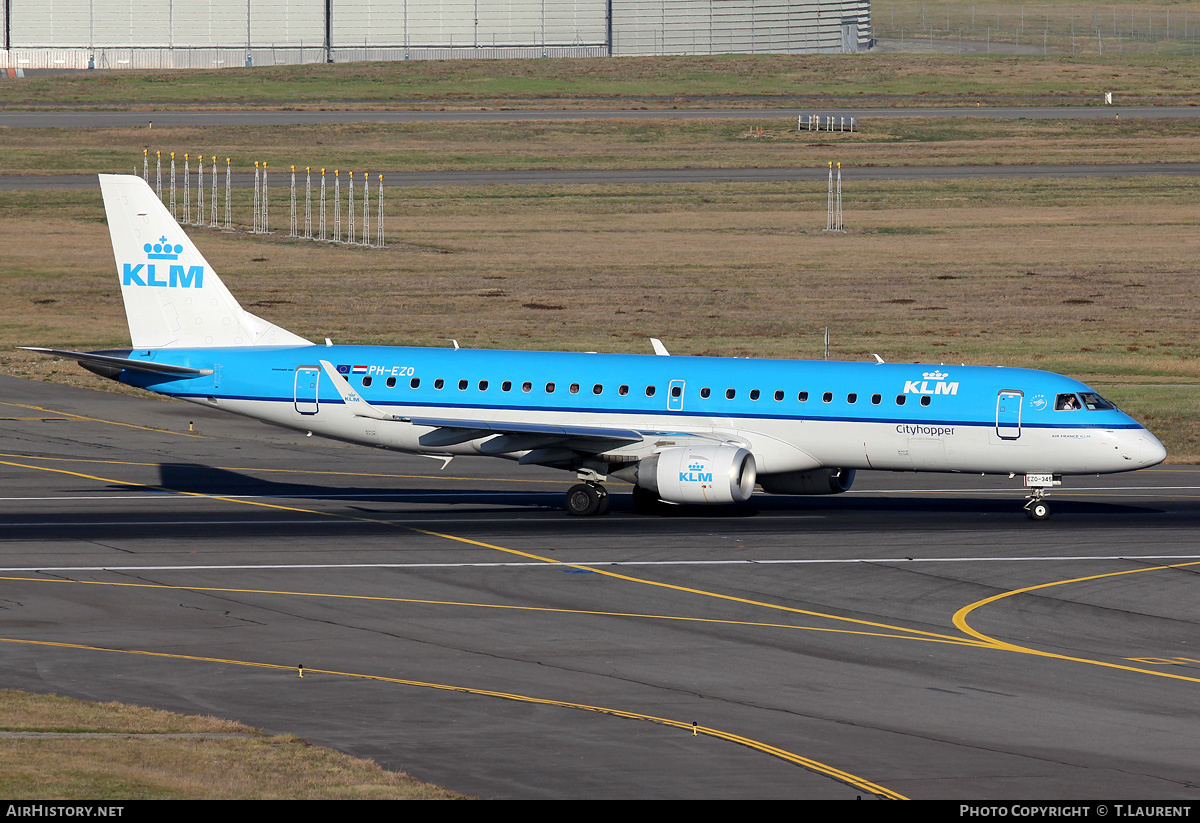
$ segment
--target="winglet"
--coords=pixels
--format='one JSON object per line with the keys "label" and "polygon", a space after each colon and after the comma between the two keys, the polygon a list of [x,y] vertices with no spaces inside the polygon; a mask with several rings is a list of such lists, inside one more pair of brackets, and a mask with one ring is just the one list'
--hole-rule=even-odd
{"label": "winglet", "polygon": [[660,339],[656,338],[649,338],[655,354],[659,356],[670,356],[668,351]]}
{"label": "winglet", "polygon": [[347,406],[356,416],[391,421],[403,421],[407,419],[383,412],[367,402],[351,387],[349,383],[335,368],[329,361],[319,360],[320,364],[328,376],[335,389],[340,395]]}

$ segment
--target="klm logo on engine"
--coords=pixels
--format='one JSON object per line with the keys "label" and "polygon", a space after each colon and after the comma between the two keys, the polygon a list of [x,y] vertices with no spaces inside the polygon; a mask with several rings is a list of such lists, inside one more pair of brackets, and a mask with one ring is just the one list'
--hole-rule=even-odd
{"label": "klm logo on engine", "polygon": [[903,393],[910,393],[928,395],[956,395],[959,387],[959,382],[947,382],[948,374],[938,371],[923,373],[923,380],[913,380],[905,381]]}
{"label": "klm logo on engine", "polygon": [[[123,263],[122,286],[176,287],[183,288],[203,288],[204,266],[195,265],[186,267],[180,264],[147,262],[143,264]],[[149,261],[175,261],[183,251],[183,245],[168,243],[164,235],[159,242],[143,244]]]}
{"label": "klm logo on engine", "polygon": [[702,471],[706,468],[704,464],[699,462],[689,464],[688,471],[679,471],[679,482],[694,482],[711,483],[714,475],[710,472]]}

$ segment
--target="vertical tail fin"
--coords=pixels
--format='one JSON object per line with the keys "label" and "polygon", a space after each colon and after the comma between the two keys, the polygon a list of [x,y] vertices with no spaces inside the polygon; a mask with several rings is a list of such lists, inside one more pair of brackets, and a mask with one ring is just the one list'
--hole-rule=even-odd
{"label": "vertical tail fin", "polygon": [[139,177],[128,175],[99,175],[107,218],[133,347],[137,349],[293,345],[313,344],[244,310],[149,186]]}

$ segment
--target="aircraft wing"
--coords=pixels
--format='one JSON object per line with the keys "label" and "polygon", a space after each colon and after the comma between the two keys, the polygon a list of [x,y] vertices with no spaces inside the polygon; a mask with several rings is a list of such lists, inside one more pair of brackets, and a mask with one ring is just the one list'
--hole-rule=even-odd
{"label": "aircraft wing", "polygon": [[375,407],[362,398],[329,361],[321,360],[320,364],[346,404],[356,416],[379,420],[408,423],[434,429],[420,437],[421,445],[434,449],[490,437],[479,449],[486,454],[502,454],[524,451],[533,453],[526,462],[541,462],[539,457],[559,456],[564,451],[595,453],[642,441],[643,434],[635,430],[608,427],[458,418],[406,416],[395,415]]}
{"label": "aircraft wing", "polygon": [[103,375],[108,376],[106,372],[118,373],[124,369],[174,377],[190,377],[211,375],[214,369],[201,369],[127,358],[103,352],[80,352],[37,347],[17,347],[21,349],[32,351],[55,357],[74,360],[84,367]]}

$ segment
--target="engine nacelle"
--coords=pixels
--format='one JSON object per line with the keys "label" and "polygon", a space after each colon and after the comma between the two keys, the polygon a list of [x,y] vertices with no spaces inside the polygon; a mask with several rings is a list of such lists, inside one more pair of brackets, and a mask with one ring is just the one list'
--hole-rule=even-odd
{"label": "engine nacelle", "polygon": [[668,448],[639,462],[636,473],[637,484],[654,492],[664,501],[683,504],[727,504],[744,502],[750,498],[756,482],[757,470],[753,455],[746,449],[726,444]]}
{"label": "engine nacelle", "polygon": [[821,495],[842,493],[850,489],[855,477],[855,469],[826,469],[798,472],[790,472],[759,476],[758,481],[764,491],[774,494],[789,495]]}

